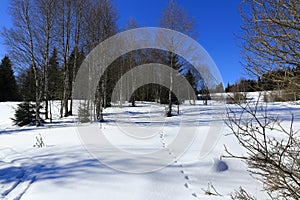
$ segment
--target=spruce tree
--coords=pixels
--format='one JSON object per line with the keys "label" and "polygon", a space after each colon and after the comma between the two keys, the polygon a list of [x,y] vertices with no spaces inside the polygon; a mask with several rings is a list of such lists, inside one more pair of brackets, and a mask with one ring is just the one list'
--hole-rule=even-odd
{"label": "spruce tree", "polygon": [[32,67],[30,67],[19,75],[18,80],[20,87],[20,92],[22,95],[22,99],[25,101],[35,101],[35,95],[36,87],[35,83],[34,72]]}
{"label": "spruce tree", "polygon": [[14,101],[19,100],[18,90],[15,77],[13,71],[11,62],[8,56],[5,56],[2,60],[0,67],[0,101]]}
{"label": "spruce tree", "polygon": [[80,104],[78,110],[78,119],[80,123],[85,123],[90,122],[89,104],[87,101],[83,101],[85,102],[80,102]]}
{"label": "spruce tree", "polygon": [[187,80],[193,89],[196,95],[197,91],[197,85],[196,80],[194,74],[190,71],[192,70],[188,70],[185,76]]}
{"label": "spruce tree", "polygon": [[75,48],[72,52],[68,60],[68,64],[69,72],[68,77],[69,75],[69,89],[70,87],[69,93],[69,97],[67,97],[71,100],[69,109],[68,114],[69,115],[73,115],[73,102],[72,93],[73,87],[75,83],[75,79],[80,66],[85,58],[85,56],[83,50],[80,52]]}
{"label": "spruce tree", "polygon": [[62,99],[63,93],[63,73],[59,65],[57,55],[57,51],[58,50],[54,49],[51,56],[49,60],[48,79],[48,99],[51,100],[57,100]]}
{"label": "spruce tree", "polygon": [[19,104],[15,112],[14,118],[12,118],[13,121],[15,125],[22,126],[24,126],[32,123],[35,122],[35,114],[34,105],[28,102],[24,102]]}
{"label": "spruce tree", "polygon": [[[15,125],[22,126],[33,124],[37,123],[36,122],[36,108],[35,104],[26,101],[17,105],[17,109],[16,107],[14,118],[12,118],[13,121]],[[41,121],[39,122],[45,122],[41,119],[40,119]],[[42,109],[42,107],[38,108],[41,109]]]}

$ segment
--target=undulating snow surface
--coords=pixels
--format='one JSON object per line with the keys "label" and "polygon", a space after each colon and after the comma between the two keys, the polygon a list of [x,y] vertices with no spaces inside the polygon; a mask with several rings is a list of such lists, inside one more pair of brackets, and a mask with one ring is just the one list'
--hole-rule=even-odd
{"label": "undulating snow surface", "polygon": [[[224,153],[224,145],[234,153],[240,154],[244,152],[230,132],[229,128],[224,125],[213,149],[206,156],[199,158],[199,153],[207,135],[212,119],[224,123],[220,116],[224,116],[224,110],[220,109],[220,102],[209,102],[208,107],[200,104],[191,106],[188,102],[180,107],[180,115],[165,119],[163,116],[165,108],[159,104],[138,102],[136,107],[130,107],[125,103],[122,108],[112,107],[105,110],[105,123],[99,125],[105,137],[122,151],[133,153],[144,153],[161,150],[168,151],[171,157],[174,150],[168,148],[176,136],[179,126],[196,127],[197,133],[192,144],[181,157],[162,169],[146,173],[127,173],[118,171],[104,164],[111,158],[104,157],[102,162],[89,153],[83,144],[74,122],[76,116],[62,119],[58,119],[59,107],[54,105],[53,109],[55,120],[51,123],[46,123],[41,127],[26,126],[21,128],[13,125],[10,119],[13,115],[17,103],[0,103],[0,199],[45,200],[71,199],[76,200],[88,199],[123,200],[137,200],[146,199],[151,200],[222,199],[229,199],[232,192],[242,186],[259,199],[263,199],[262,185],[248,174],[246,165],[239,160],[231,159],[225,159],[219,160]],[[300,122],[299,106],[288,103],[269,103],[268,108],[272,113],[277,114],[284,120],[289,120],[291,111],[295,116],[295,126],[299,128]],[[164,128],[158,128],[156,133],[149,139],[141,140],[134,140],[130,136],[123,134],[118,125],[145,128],[152,125]],[[114,160],[114,166],[124,166],[134,170],[136,166],[129,166],[130,162],[125,159]],[[42,148],[33,147],[40,133],[46,146]],[[214,196],[205,194],[211,184],[221,196]],[[234,105],[227,105],[233,109],[239,109]],[[111,149],[103,148],[103,152]],[[157,119],[164,119],[163,123]],[[159,160],[152,162],[159,164]],[[212,188],[210,192],[216,192]]]}

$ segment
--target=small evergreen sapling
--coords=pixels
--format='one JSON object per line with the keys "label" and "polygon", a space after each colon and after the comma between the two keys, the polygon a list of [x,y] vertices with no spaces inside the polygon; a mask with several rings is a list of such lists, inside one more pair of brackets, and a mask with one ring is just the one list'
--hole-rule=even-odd
{"label": "small evergreen sapling", "polygon": [[15,125],[22,126],[28,125],[32,123],[35,123],[36,119],[35,114],[35,105],[29,102],[23,102],[19,104],[15,112],[14,118],[12,118],[13,121]]}
{"label": "small evergreen sapling", "polygon": [[90,119],[89,106],[88,102],[80,102],[80,104],[78,110],[78,119],[80,123],[83,123],[90,122]]}
{"label": "small evergreen sapling", "polygon": [[24,126],[33,123],[35,120],[35,116],[34,105],[28,102],[24,102],[19,104],[15,112],[14,118],[12,118],[13,121],[15,125],[22,126]]}

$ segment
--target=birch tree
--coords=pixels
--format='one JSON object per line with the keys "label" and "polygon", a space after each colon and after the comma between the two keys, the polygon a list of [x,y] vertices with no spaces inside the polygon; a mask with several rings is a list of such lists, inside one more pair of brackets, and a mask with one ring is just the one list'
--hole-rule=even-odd
{"label": "birch tree", "polygon": [[48,119],[48,102],[49,98],[48,83],[48,76],[49,60],[50,48],[52,47],[53,43],[52,41],[54,37],[53,34],[53,29],[55,17],[55,10],[57,7],[56,2],[57,4],[56,0],[36,0],[35,4],[36,4],[40,21],[36,24],[36,26],[38,30],[37,32],[39,33],[38,37],[40,42],[37,42],[38,45],[40,50],[41,63],[40,63],[42,71],[42,85],[43,99],[45,102],[45,119]]}
{"label": "birch tree", "polygon": [[[69,73],[72,73],[72,82],[70,90],[74,87],[76,77],[77,67],[80,63],[78,63],[79,51],[82,35],[82,26],[84,18],[84,10],[86,10],[88,1],[83,0],[75,0],[77,1],[73,1],[74,12],[75,12],[73,40],[74,40],[74,60],[72,72]],[[71,99],[69,113],[71,116],[73,113],[73,99],[71,94],[70,96]]]}
{"label": "birch tree", "polygon": [[[183,33],[188,35],[192,35],[194,28],[193,30],[194,23],[194,19],[188,16],[186,11],[178,5],[175,1],[171,0],[170,0],[168,4],[167,8],[164,9],[160,20],[160,25],[165,28],[166,28]],[[170,36],[171,44],[168,48],[168,51],[166,55],[165,53],[165,58],[166,62],[169,66],[170,67],[178,71],[180,71],[181,68],[183,64],[181,60],[179,58],[174,52],[180,45],[180,41],[176,41],[176,38]],[[172,103],[173,81],[174,77],[173,71],[171,71],[170,78],[170,83],[168,99],[168,108],[166,114],[167,118],[168,117],[172,116]]]}
{"label": "birch tree", "polygon": [[59,15],[57,27],[59,31],[60,37],[60,45],[58,49],[61,54],[62,58],[64,73],[64,84],[63,82],[64,89],[62,102],[61,109],[61,114],[60,112],[61,117],[67,117],[69,114],[69,108],[68,104],[70,88],[69,85],[69,75],[68,58],[70,54],[71,32],[71,0],[60,0],[59,3],[59,7],[58,12],[60,13]]}
{"label": "birch tree", "polygon": [[35,114],[36,118],[35,120],[36,126],[40,126],[41,122],[40,113],[40,103],[42,93],[41,88],[41,80],[37,49],[38,31],[34,25],[35,22],[39,20],[38,15],[37,17],[38,10],[33,1],[27,0],[12,0],[10,6],[10,13],[12,17],[13,23],[13,27],[10,29],[4,29],[3,34],[5,42],[9,49],[9,52],[13,60],[22,68],[32,67],[34,73],[35,87],[36,87],[35,94]]}
{"label": "birch tree", "polygon": [[[97,1],[90,1],[89,3],[90,5],[86,11],[84,17],[84,24],[82,24],[83,28],[83,34],[86,40],[86,44],[85,45],[87,53],[88,53],[99,44],[103,41],[116,33],[117,27],[116,22],[117,16],[115,8],[113,6],[112,1],[108,0],[99,0]],[[95,110],[92,104],[96,103],[97,109],[96,107],[97,114],[96,114],[100,121],[104,121],[103,114],[103,110],[109,103],[107,100],[107,93],[109,78],[107,73],[105,73],[101,80],[99,84],[99,88],[98,93],[96,97],[96,102],[90,102],[91,105],[89,107],[90,109]]]}

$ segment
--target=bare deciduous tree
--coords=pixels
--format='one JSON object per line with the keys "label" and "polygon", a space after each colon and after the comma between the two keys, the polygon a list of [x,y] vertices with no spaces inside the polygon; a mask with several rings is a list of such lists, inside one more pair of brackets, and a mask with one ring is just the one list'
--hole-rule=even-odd
{"label": "bare deciduous tree", "polygon": [[36,22],[36,27],[39,31],[36,32],[39,33],[39,40],[40,42],[38,43],[42,59],[42,63],[40,64],[42,69],[42,85],[43,99],[45,102],[45,119],[48,119],[48,101],[49,97],[48,90],[48,77],[49,57],[49,53],[53,43],[52,41],[54,37],[53,34],[53,28],[55,16],[56,2],[55,0],[36,0],[36,2],[35,3],[39,11],[38,13],[40,17],[39,16],[40,20],[37,24]]}
{"label": "bare deciduous tree", "polygon": [[[135,67],[137,63],[136,58],[137,60],[137,54],[138,53],[130,51],[126,57],[126,64],[129,69],[130,70],[131,70]],[[137,28],[139,27],[138,23],[134,18],[130,18],[127,23],[127,25],[126,29],[130,30],[131,29]],[[135,96],[136,95],[132,94],[131,99],[131,103],[134,108],[135,106]],[[132,79],[131,77],[132,85],[131,83],[132,88],[135,84],[135,80],[136,82],[134,75],[131,75]],[[134,39],[133,35],[130,39],[131,40],[133,41]],[[129,83],[128,86],[128,90],[130,86],[130,84]],[[132,89],[134,89],[133,87]]]}
{"label": "bare deciduous tree", "polygon": [[299,70],[300,66],[300,19],[300,0],[289,0],[285,1],[279,0],[245,0],[240,9],[243,20],[242,29],[242,34],[240,34],[242,54],[245,60],[244,67],[249,74],[256,77],[260,77],[269,72],[275,70],[281,70],[285,72],[283,75],[274,73],[270,78],[271,78],[273,82],[280,84],[288,83],[290,86],[300,88],[300,82],[298,77],[290,70],[286,70],[289,68]]}
{"label": "bare deciduous tree", "polygon": [[240,187],[238,191],[235,191],[235,193],[231,194],[231,199],[236,200],[256,200],[256,198],[247,193],[247,191]]}
{"label": "bare deciduous tree", "polygon": [[[166,9],[163,10],[162,16],[160,21],[160,25],[165,28],[166,28],[186,34],[191,35],[193,34],[194,19],[188,16],[186,11],[178,5],[175,1],[171,0],[170,0]],[[181,69],[183,63],[180,62],[179,56],[174,53],[175,50],[181,45],[181,41],[176,41],[176,38],[170,36],[169,41],[170,39],[172,44],[168,47],[168,51],[164,58],[169,66],[170,67],[176,70],[180,70],[180,67]],[[170,117],[172,114],[172,100],[173,86],[173,82],[174,76],[173,71],[171,71],[170,78],[169,96],[168,99],[169,103],[168,104],[168,109],[166,113],[166,116]],[[163,43],[164,38],[161,38],[161,39]]]}
{"label": "bare deciduous tree", "polygon": [[[83,36],[86,40],[85,48],[88,54],[91,51],[99,44],[103,41],[116,33],[117,29],[116,21],[117,15],[115,8],[114,8],[111,0],[104,0],[94,1],[89,1],[90,6],[86,10],[84,13],[84,23],[82,24],[83,28]],[[103,110],[108,104],[107,99],[107,93],[109,77],[107,77],[107,73],[105,73],[100,82],[98,94],[96,96],[96,102],[89,102],[91,104],[89,107],[93,113],[95,109],[94,103],[99,107],[96,110],[100,121],[104,121]],[[101,59],[106,59],[105,57]]]}
{"label": "bare deciduous tree", "polygon": [[[230,157],[240,158],[245,161],[248,165],[252,174],[264,183],[264,188],[268,193],[272,199],[300,199],[300,143],[299,136],[293,126],[294,122],[294,117],[292,114],[288,126],[277,116],[272,115],[268,109],[266,102],[265,106],[260,105],[260,96],[256,102],[248,102],[244,104],[238,103],[240,111],[229,110],[228,115],[228,126],[239,142],[247,151],[247,155],[233,155],[230,150],[226,149]],[[300,84],[299,79],[292,70],[299,70],[300,46],[300,42],[299,38],[300,34],[300,14],[299,12],[300,4],[299,0],[288,1],[266,0],[261,1],[245,0],[241,7],[241,14],[244,21],[242,28],[242,34],[240,38],[242,41],[242,52],[245,61],[244,65],[247,73],[260,78],[264,75],[273,71],[280,70],[285,73],[273,73],[269,78],[276,83],[286,85],[286,87],[299,88]]]}
{"label": "bare deciduous tree", "polygon": [[[14,23],[12,28],[8,30],[4,30],[3,33],[13,61],[22,69],[32,68],[34,72],[36,92],[36,124],[40,125],[40,105],[42,100],[46,101],[45,110],[45,118],[48,119],[48,78],[49,56],[50,50],[56,48],[58,51],[58,60],[63,69],[63,95],[61,103],[61,117],[71,115],[73,104],[71,92],[74,85],[78,65],[78,60],[82,59],[84,49],[87,54],[101,42],[116,33],[116,13],[111,0],[100,0],[96,1],[92,0],[87,1],[83,0],[20,0],[13,0],[11,3],[11,13]],[[106,107],[106,94],[103,95],[104,104]],[[106,76],[104,83],[104,88],[108,79]],[[69,100],[72,101],[69,107]]]}
{"label": "bare deciduous tree", "polygon": [[58,14],[57,27],[59,31],[60,37],[60,44],[58,49],[62,57],[63,62],[64,80],[63,87],[64,89],[62,102],[61,111],[61,117],[65,116],[66,118],[69,114],[69,109],[68,102],[70,90],[69,83],[69,73],[68,58],[70,54],[71,42],[71,28],[72,24],[71,17],[71,13],[72,9],[71,4],[71,0],[59,0],[59,7],[58,11],[60,14],[56,13]]}
{"label": "bare deciduous tree", "polygon": [[[83,33],[82,26],[84,18],[84,10],[86,10],[88,1],[82,0],[76,0],[75,2],[74,0],[72,6],[75,14],[74,25],[73,37],[72,37],[74,41],[74,58],[73,69],[71,73],[72,73],[72,78],[71,83],[72,81],[71,87],[72,85],[71,91],[75,84],[76,75],[77,71],[79,52],[80,45],[82,38],[82,31]],[[69,114],[72,115],[73,113],[73,100],[72,95],[70,96],[71,100],[70,103]]]}
{"label": "bare deciduous tree", "polygon": [[39,126],[41,122],[40,113],[40,104],[42,92],[41,89],[41,79],[40,72],[39,63],[41,63],[38,56],[38,47],[37,42],[39,38],[38,35],[38,29],[34,26],[34,22],[38,21],[38,17],[37,13],[38,9],[32,1],[28,0],[20,1],[22,0],[13,0],[11,3],[11,7],[10,9],[13,20],[13,28],[8,30],[4,29],[3,33],[5,40],[6,45],[9,47],[9,51],[11,56],[16,63],[19,64],[21,69],[27,68],[31,66],[34,72],[35,85],[36,89],[35,91],[36,109],[36,126]]}
{"label": "bare deciduous tree", "polygon": [[231,153],[229,149],[226,148],[226,152],[230,155],[224,157],[232,157],[244,160],[248,165],[252,174],[264,183],[264,188],[273,199],[300,199],[300,143],[299,136],[293,127],[294,119],[292,114],[289,125],[284,125],[279,117],[269,113],[267,104],[261,105],[257,99],[257,101],[244,104],[237,103],[240,109],[240,112],[235,110],[228,109],[228,118],[227,125],[242,146],[246,149],[247,153],[246,155],[236,155]]}

